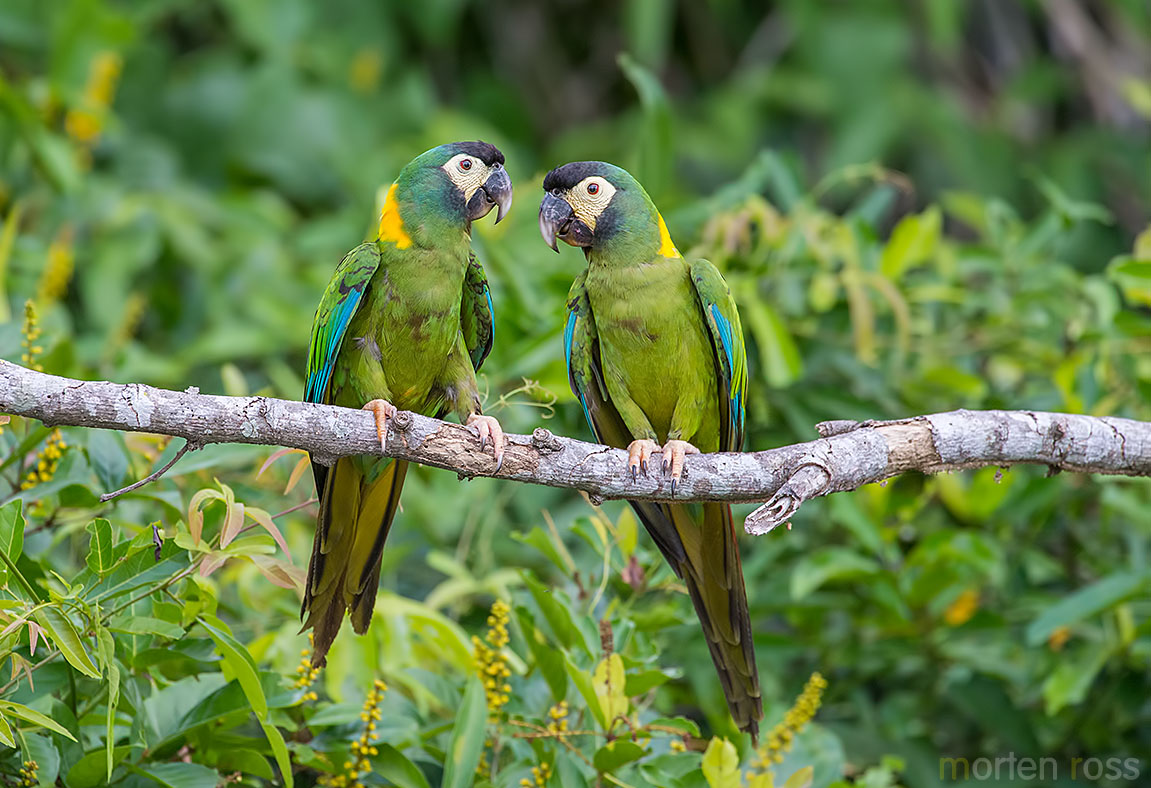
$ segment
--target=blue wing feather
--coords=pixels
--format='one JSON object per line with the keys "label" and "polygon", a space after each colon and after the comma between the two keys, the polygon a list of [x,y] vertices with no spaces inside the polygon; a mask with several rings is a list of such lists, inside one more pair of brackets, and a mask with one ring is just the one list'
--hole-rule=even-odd
{"label": "blue wing feather", "polygon": [[578,395],[586,420],[594,433],[596,428],[589,410],[583,386],[578,385],[572,373],[572,355],[574,334],[579,315],[575,306],[569,306],[569,313],[564,332],[564,342],[565,362],[569,371],[569,381],[573,390]]}
{"label": "blue wing feather", "polygon": [[730,291],[718,270],[705,259],[691,263],[691,275],[715,349],[717,370],[720,379],[722,403],[726,422],[721,442],[723,450],[734,451],[741,449],[745,422],[745,393],[747,385],[747,359],[738,312]]}
{"label": "blue wing feather", "polygon": [[343,258],[332,277],[317,310],[313,324],[305,382],[304,401],[320,403],[326,402],[338,355],[349,326],[380,263],[380,252],[376,244],[365,244],[358,247]]}

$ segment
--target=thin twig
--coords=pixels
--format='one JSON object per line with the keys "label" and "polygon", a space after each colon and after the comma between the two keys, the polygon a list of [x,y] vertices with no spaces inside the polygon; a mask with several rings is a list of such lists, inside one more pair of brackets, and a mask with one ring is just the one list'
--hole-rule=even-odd
{"label": "thin twig", "polygon": [[174,466],[184,455],[190,451],[198,450],[201,446],[185,439],[184,444],[168,462],[160,468],[147,476],[127,486],[112,492],[102,494],[99,499],[100,503],[107,502],[156,480]]}

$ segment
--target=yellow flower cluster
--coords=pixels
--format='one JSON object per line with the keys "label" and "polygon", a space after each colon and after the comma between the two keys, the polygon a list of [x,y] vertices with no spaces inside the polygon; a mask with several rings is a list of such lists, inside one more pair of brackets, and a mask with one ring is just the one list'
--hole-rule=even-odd
{"label": "yellow flower cluster", "polygon": [[1050,633],[1048,640],[1049,648],[1053,651],[1060,651],[1071,637],[1071,631],[1069,627],[1065,626],[1059,626]]}
{"label": "yellow flower cluster", "polygon": [[343,764],[343,774],[332,776],[322,775],[317,784],[329,788],[364,788],[361,778],[365,777],[372,772],[370,758],[380,754],[374,743],[380,735],[376,732],[376,724],[381,718],[379,706],[384,694],[388,690],[384,681],[377,679],[366,697],[360,717],[365,724],[363,734],[351,743],[351,758]]}
{"label": "yellow flower cluster", "polygon": [[37,458],[35,467],[28,474],[21,485],[21,489],[28,490],[40,484],[48,482],[54,476],[64,452],[68,447],[59,429],[55,429],[49,436],[47,442]]}
{"label": "yellow flower cluster", "polygon": [[774,764],[783,761],[783,753],[790,750],[795,737],[811,721],[820,706],[823,692],[827,686],[827,681],[816,671],[811,676],[793,705],[784,715],[784,719],[773,728],[757,751],[758,758],[752,763],[752,768],[761,772],[768,772]]}
{"label": "yellow flower cluster", "polygon": [[569,727],[567,719],[571,710],[566,700],[550,707],[547,715],[549,719],[546,727],[548,731],[554,733],[563,733],[568,731]]}
{"label": "yellow flower cluster", "polygon": [[545,762],[541,762],[539,766],[531,769],[532,779],[526,778],[521,779],[520,784],[521,788],[543,788],[546,784],[552,773],[552,769],[549,763]]}
{"label": "yellow flower cluster", "polygon": [[111,51],[103,51],[96,55],[92,62],[80,107],[69,110],[65,119],[65,129],[72,138],[85,145],[89,145],[97,139],[103,129],[107,110],[111,103],[122,68],[122,60],[118,53]]}
{"label": "yellow flower cluster", "polygon": [[944,613],[944,620],[950,627],[958,627],[970,620],[979,609],[979,593],[973,589],[965,589],[951,604]]}
{"label": "yellow flower cluster", "polygon": [[[314,645],[314,633],[308,632],[309,647],[301,650],[301,660],[296,669],[297,678],[293,686],[297,689],[309,689],[320,674],[320,668],[312,668],[310,659]],[[316,691],[309,691],[304,693],[301,700],[306,701],[314,701],[318,699]]]}
{"label": "yellow flower cluster", "polygon": [[34,301],[29,299],[25,302],[24,319],[22,326],[22,345],[23,349],[22,362],[27,368],[38,371],[43,371],[43,367],[37,361],[39,355],[43,353],[43,347],[37,343],[42,333],[39,323],[38,313]]}
{"label": "yellow flower cluster", "polygon": [[28,760],[23,762],[22,767],[19,771],[20,782],[17,785],[26,787],[39,785],[38,771],[39,765],[35,760]]}
{"label": "yellow flower cluster", "polygon": [[510,642],[507,627],[510,615],[510,607],[502,601],[498,600],[493,603],[487,622],[489,628],[484,641],[477,636],[472,637],[477,672],[484,686],[489,712],[494,715],[509,701],[511,688],[507,681],[511,674],[507,659],[500,651]]}
{"label": "yellow flower cluster", "polygon": [[66,227],[59,232],[48,248],[46,261],[39,284],[37,298],[41,304],[48,304],[61,298],[66,292],[73,274],[74,264],[73,234],[71,228]]}

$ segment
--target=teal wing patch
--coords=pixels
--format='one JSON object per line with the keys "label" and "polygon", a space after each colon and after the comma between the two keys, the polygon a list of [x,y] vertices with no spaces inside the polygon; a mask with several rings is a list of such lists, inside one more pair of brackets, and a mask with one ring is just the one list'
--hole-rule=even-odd
{"label": "teal wing patch", "polygon": [[478,371],[493,346],[494,336],[494,309],[485,272],[475,255],[471,254],[465,276],[461,309],[461,330],[474,369]]}
{"label": "teal wing patch", "polygon": [[579,400],[587,421],[598,440],[603,440],[592,411],[600,411],[604,405],[611,404],[600,374],[596,331],[585,286],[586,270],[579,274],[570,289],[567,303],[568,315],[563,337],[565,358],[567,367],[570,387]]}
{"label": "teal wing patch", "polygon": [[349,252],[339,264],[322,297],[313,322],[305,381],[304,401],[322,403],[327,401],[329,387],[338,354],[348,328],[380,263],[380,251],[376,243],[366,243]]}
{"label": "teal wing patch", "polygon": [[721,449],[728,451],[738,451],[742,447],[744,430],[747,383],[747,365],[746,350],[738,311],[727,284],[715,266],[705,260],[698,260],[690,264],[691,278],[696,290],[713,342],[721,391]]}

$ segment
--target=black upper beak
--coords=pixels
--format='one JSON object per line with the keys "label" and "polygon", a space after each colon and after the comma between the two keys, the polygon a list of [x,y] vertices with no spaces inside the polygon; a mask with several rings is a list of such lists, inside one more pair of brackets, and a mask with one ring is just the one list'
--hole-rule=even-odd
{"label": "black upper beak", "polygon": [[473,221],[487,215],[494,206],[499,206],[495,223],[497,224],[506,216],[512,206],[513,192],[512,182],[502,164],[497,163],[492,166],[489,176],[483,185],[475,191],[468,203],[467,210],[469,221]]}
{"label": "black upper beak", "polygon": [[587,224],[576,216],[570,204],[561,197],[548,192],[541,203],[539,215],[539,228],[545,242],[558,253],[557,237],[570,245],[584,248],[591,247],[594,239],[594,234]]}
{"label": "black upper beak", "polygon": [[539,228],[544,241],[558,254],[557,235],[565,234],[574,218],[573,209],[567,201],[549,192],[545,194],[539,210]]}

